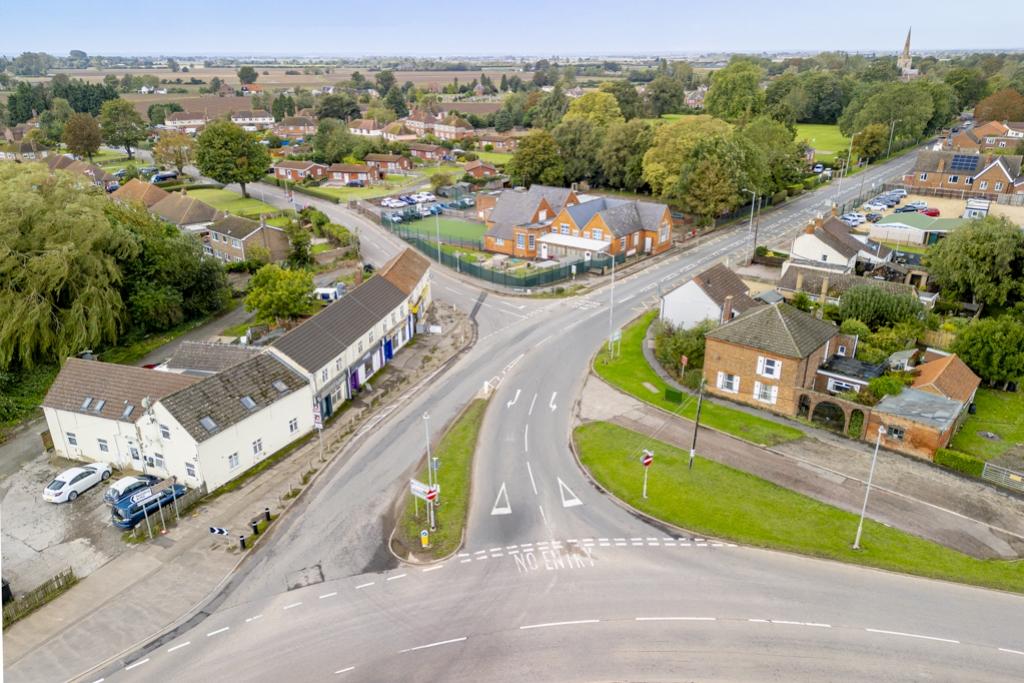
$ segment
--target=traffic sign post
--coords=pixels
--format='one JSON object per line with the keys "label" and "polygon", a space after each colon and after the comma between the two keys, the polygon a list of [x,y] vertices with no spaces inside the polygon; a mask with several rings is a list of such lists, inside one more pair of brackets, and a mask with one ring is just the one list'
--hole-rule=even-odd
{"label": "traffic sign post", "polygon": [[425,549],[430,547],[429,535],[428,531],[424,529],[420,531],[421,548]]}
{"label": "traffic sign post", "polygon": [[653,460],[653,452],[647,449],[644,449],[641,461],[644,469],[643,487],[642,496],[645,500],[647,497],[648,472]]}
{"label": "traffic sign post", "polygon": [[436,530],[435,517],[435,507],[440,491],[440,484],[429,485],[412,478],[410,481],[410,492],[415,498],[422,499],[426,502],[430,531]]}
{"label": "traffic sign post", "polygon": [[226,536],[229,535],[229,531],[224,528],[214,527],[210,526],[209,529],[209,533],[216,535],[222,535]]}

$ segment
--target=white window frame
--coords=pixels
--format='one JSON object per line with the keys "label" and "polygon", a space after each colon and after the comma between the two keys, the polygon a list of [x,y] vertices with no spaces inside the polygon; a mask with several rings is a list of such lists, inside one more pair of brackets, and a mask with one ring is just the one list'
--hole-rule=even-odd
{"label": "white window frame", "polygon": [[950,175],[948,179],[948,183],[951,184],[955,184],[959,182],[959,176],[957,175]]}
{"label": "white window frame", "polygon": [[561,223],[560,226],[560,233],[564,235],[569,235],[570,233],[570,228],[569,224],[565,223]]}
{"label": "white window frame", "polygon": [[153,465],[161,469],[165,467],[165,461],[161,453],[153,453]]}
{"label": "white window frame", "polygon": [[[735,394],[739,392],[740,384],[740,377],[719,370],[717,378],[717,387],[723,391]],[[727,384],[731,384],[731,386],[727,386]]]}
{"label": "white window frame", "polygon": [[837,355],[845,357],[846,356],[847,348],[845,345],[839,344],[837,350]]}
{"label": "white window frame", "polygon": [[1001,181],[997,181],[994,187],[994,191],[998,192],[1002,190],[1003,188],[1003,182]]}
{"label": "white window frame", "polygon": [[858,391],[859,387],[853,384],[841,380],[831,379],[830,377],[828,385],[830,391],[838,392],[851,391]]}
{"label": "white window frame", "polygon": [[886,434],[887,438],[896,440],[903,441],[905,437],[905,428],[901,426],[891,425],[886,427]]}
{"label": "white window frame", "polygon": [[920,181],[926,181],[928,177],[928,175],[925,171],[924,173],[920,173],[919,178]]}
{"label": "white window frame", "polygon": [[774,405],[777,401],[778,387],[775,385],[765,384],[755,380],[753,394],[754,399],[760,402]]}
{"label": "white window frame", "polygon": [[591,230],[591,235],[592,239],[600,241],[602,240],[603,232],[601,229],[596,228]]}
{"label": "white window frame", "polygon": [[528,236],[528,249],[533,251],[536,247],[536,240],[535,235],[531,233]]}
{"label": "white window frame", "polygon": [[102,438],[98,438],[97,440],[99,451],[105,453],[109,453],[109,444],[107,440]]}
{"label": "white window frame", "polygon": [[78,446],[78,443],[76,434],[72,432],[66,432],[66,437],[67,441],[70,446]]}
{"label": "white window frame", "polygon": [[521,249],[525,247],[525,235],[522,233],[518,233],[516,236],[516,246]]}
{"label": "white window frame", "polygon": [[170,430],[168,426],[160,423],[159,427],[161,438],[167,440],[171,438]]}
{"label": "white window frame", "polygon": [[254,455],[259,455],[263,453],[263,449],[262,438],[256,438],[252,443],[252,449]]}
{"label": "white window frame", "polygon": [[237,452],[228,455],[228,464],[229,470],[236,470],[239,466],[239,456]]}
{"label": "white window frame", "polygon": [[297,418],[292,417],[289,421],[288,425],[290,434],[293,434],[298,431],[298,422]]}
{"label": "white window frame", "polygon": [[194,464],[190,462],[185,463],[186,476],[193,478],[198,478],[196,473],[196,469]]}
{"label": "white window frame", "polygon": [[986,180],[981,180],[979,186],[980,190],[987,190],[988,186],[988,181]]}
{"label": "white window frame", "polygon": [[757,374],[761,376],[776,379],[780,379],[783,365],[783,362],[777,359],[759,356],[757,360]]}
{"label": "white window frame", "polygon": [[327,381],[329,376],[329,369],[325,367],[322,371],[321,374],[321,381]]}

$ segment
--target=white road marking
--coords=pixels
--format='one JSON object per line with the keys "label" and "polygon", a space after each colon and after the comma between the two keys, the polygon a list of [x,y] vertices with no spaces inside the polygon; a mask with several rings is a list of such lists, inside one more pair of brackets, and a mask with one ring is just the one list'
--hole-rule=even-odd
{"label": "white road marking", "polygon": [[560,478],[557,478],[561,500],[563,507],[566,508],[578,506],[583,504],[582,502]]}
{"label": "white road marking", "polygon": [[495,558],[504,556],[502,552],[498,551],[499,552],[493,552],[491,556]]}
{"label": "white road marking", "polygon": [[151,660],[149,658],[145,658],[134,663],[130,665],[125,666],[124,669],[126,671],[142,665],[146,663]]}
{"label": "white road marking", "polygon": [[540,511],[540,513],[545,524],[546,527],[548,525],[547,520],[542,506],[538,506]]}
{"label": "white road marking", "polygon": [[627,302],[635,297],[635,295],[630,295],[628,296],[620,299],[620,303],[624,303],[623,304]]}
{"label": "white road marking", "polygon": [[460,560],[460,563],[470,563],[472,560],[472,558],[467,558],[469,559],[464,559]]}
{"label": "white road marking", "polygon": [[528,429],[529,425],[527,423],[524,427],[524,452],[528,452]]}
{"label": "white road marking", "polygon": [[355,666],[351,666],[334,672],[336,674],[340,674],[348,672],[354,670]]}
{"label": "white road marking", "polygon": [[517,549],[519,546],[517,544],[513,544],[505,547],[505,550],[510,550]]}
{"label": "white road marking", "polygon": [[520,626],[519,629],[524,630],[553,627],[588,624],[593,623],[599,623],[599,619],[588,619],[584,620],[580,620],[544,623],[527,625]]}
{"label": "white road marking", "polygon": [[532,398],[528,413],[528,415],[532,415],[532,414],[534,407],[538,395],[539,394],[535,393]]}
{"label": "white road marking", "polygon": [[529,461],[527,461],[527,467],[532,489],[535,495],[538,495],[538,491],[535,482],[531,467]]}
{"label": "white road marking", "polygon": [[551,398],[549,402],[549,407],[553,413],[556,409],[557,409],[557,407],[555,403],[555,399],[557,395],[557,392],[553,392]]}
{"label": "white road marking", "polygon": [[506,403],[506,408],[510,408],[515,405],[520,395],[520,389],[516,389],[516,392],[514,398]]}
{"label": "white road marking", "polygon": [[185,642],[170,648],[166,651],[169,653],[182,648],[189,646],[191,643],[191,641],[187,641]]}
{"label": "white road marking", "polygon": [[359,590],[368,587],[373,586],[375,582],[370,582],[362,584],[355,586],[356,590]]}
{"label": "white road marking", "polygon": [[319,596],[318,595],[318,599],[324,599],[335,596],[339,593],[335,592],[331,592],[329,593],[323,594]]}
{"label": "white road marking", "polygon": [[770,620],[770,623],[782,625],[792,625],[812,627],[823,628],[831,628],[830,624],[811,622],[806,622],[782,620]]}
{"label": "white road marking", "polygon": [[262,618],[262,614],[258,615],[256,615],[252,617],[246,619],[245,622],[248,623],[259,619]]}
{"label": "white road marking", "polygon": [[499,303],[501,303],[512,308],[517,310],[521,310],[525,308],[525,305],[516,305],[499,299]]}
{"label": "white road marking", "polygon": [[432,643],[428,644],[400,650],[399,653],[404,653],[426,649],[438,646],[456,643],[466,641],[468,637],[459,637],[461,638],[456,638]]}
{"label": "white road marking", "polygon": [[692,617],[685,616],[681,617],[636,617],[635,621],[641,622],[652,621],[716,621],[716,617]]}
{"label": "white road marking", "polygon": [[[507,515],[511,514],[511,508],[505,482],[503,482],[500,488],[494,504],[492,507],[491,515]],[[504,505],[498,505],[502,500],[504,497]]]}
{"label": "white road marking", "polygon": [[444,565],[440,564],[429,567],[427,567],[420,570],[425,573],[438,570],[444,567]]}
{"label": "white road marking", "polygon": [[956,644],[960,644],[960,641],[956,640],[918,634],[877,629],[866,628],[866,632],[907,637]]}
{"label": "white road marking", "polygon": [[748,622],[755,623],[770,623],[769,620],[765,619],[748,619]]}
{"label": "white road marking", "polygon": [[94,681],[92,682],[94,683],[103,683],[105,680],[105,678],[101,678]]}
{"label": "white road marking", "polygon": [[301,600],[300,602],[296,602],[288,605],[283,608],[283,610],[288,610],[302,605],[302,604]]}
{"label": "white road marking", "polygon": [[387,576],[386,581],[390,582],[391,581],[401,579],[406,577],[408,575],[403,573],[395,576],[388,577]]}
{"label": "white road marking", "polygon": [[1024,651],[1002,648],[998,648],[998,651],[1006,653],[1021,655],[1024,655]]}
{"label": "white road marking", "polygon": [[210,637],[229,630],[230,627],[226,627],[210,632],[208,632],[205,636]]}

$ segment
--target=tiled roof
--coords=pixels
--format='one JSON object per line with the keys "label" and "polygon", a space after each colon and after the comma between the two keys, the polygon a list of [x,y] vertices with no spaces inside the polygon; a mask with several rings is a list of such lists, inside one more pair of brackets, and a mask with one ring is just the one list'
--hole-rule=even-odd
{"label": "tiled roof", "polygon": [[223,234],[239,239],[243,239],[260,229],[261,226],[259,222],[243,217],[230,214],[224,214],[210,225],[210,229]]}
{"label": "tiled roof", "polygon": [[63,169],[72,164],[75,160],[69,156],[63,155],[51,155],[44,161],[51,170],[56,170]]}
{"label": "tiled roof", "polygon": [[961,403],[941,396],[914,388],[907,388],[897,395],[887,395],[872,409],[876,414],[896,416],[929,426],[942,431],[948,428],[958,416],[962,407]]}
{"label": "tiled roof", "polygon": [[402,160],[405,157],[395,154],[371,153],[365,156],[364,161],[370,161],[393,162]]}
{"label": "tiled roof", "polygon": [[[260,410],[306,386],[308,381],[294,372],[270,353],[262,353],[194,383],[161,399],[161,403],[197,442],[202,442],[229,427],[254,415]],[[212,432],[200,423],[205,418],[210,418],[215,426]],[[256,406],[250,410],[240,400],[247,395]],[[274,385],[278,381],[283,383],[285,390],[280,392]]]}
{"label": "tiled roof", "polygon": [[479,167],[488,168],[486,169],[496,170],[496,167],[492,164],[483,161],[478,159],[479,160],[468,161],[464,166],[464,170],[469,171]]}
{"label": "tiled roof", "polygon": [[430,268],[430,261],[413,249],[407,247],[402,252],[387,263],[378,271],[378,275],[386,279],[397,288],[407,295],[411,295],[417,285]]}
{"label": "tiled roof", "polygon": [[288,126],[303,126],[312,127],[317,124],[313,118],[306,116],[292,116],[290,117],[286,117],[281,121],[279,125]]}
{"label": "tiled roof", "polygon": [[285,160],[274,164],[274,168],[281,168],[301,170],[305,170],[321,164],[307,160]]}
{"label": "tiled roof", "polygon": [[170,195],[167,191],[155,185],[133,178],[123,185],[117,190],[110,195],[114,199],[125,202],[137,202],[142,204],[148,208],[156,204]]}
{"label": "tiled roof", "polygon": [[314,373],[337,356],[405,301],[407,295],[386,279],[378,276],[370,279],[295,328],[276,341],[273,346],[310,373]]}
{"label": "tiled roof", "polygon": [[191,121],[196,120],[205,121],[207,118],[205,113],[199,112],[174,112],[165,116],[165,122]]}
{"label": "tiled roof", "polygon": [[[813,268],[790,265],[783,276],[777,284],[778,289],[793,292],[801,291],[815,297],[819,296],[824,279],[828,278],[828,295],[833,298],[838,298],[851,288],[858,286],[869,286],[878,288],[892,294],[916,296],[917,292],[913,286],[899,282],[893,282],[839,272],[831,272]],[[797,289],[797,278],[802,274],[802,286]]]}
{"label": "tiled roof", "polygon": [[167,197],[156,203],[150,208],[152,212],[171,223],[179,226],[193,224],[212,222],[217,216],[217,211],[211,206],[195,198],[179,192],[173,192]]}
{"label": "tiled roof", "polygon": [[372,170],[369,166],[358,164],[340,163],[336,163],[327,168],[328,173],[344,172],[353,173],[371,173]]}
{"label": "tiled roof", "polygon": [[183,341],[178,347],[166,363],[166,368],[174,370],[191,371],[203,374],[209,374],[219,372],[250,358],[258,354],[259,350],[251,347],[234,344],[226,344],[214,342],[188,341]]}
{"label": "tiled roof", "polygon": [[[133,423],[143,413],[142,400],[147,397],[154,402],[162,397],[195,383],[197,378],[131,366],[72,358],[68,358],[51,386],[42,404],[49,408]],[[91,399],[86,407],[82,408],[87,398]],[[132,410],[125,414],[128,406],[132,406]]]}
{"label": "tiled roof", "polygon": [[507,190],[499,195],[489,219],[497,223],[505,223],[509,225],[519,225],[528,224],[531,220],[542,200],[546,200],[556,214],[564,207],[573,191],[567,188],[562,188],[539,185],[534,184],[527,191]]}
{"label": "tiled roof", "polygon": [[355,119],[348,124],[350,128],[360,129],[377,130],[383,128],[375,119]]}
{"label": "tiled roof", "polygon": [[951,166],[954,155],[964,156],[970,154],[966,152],[940,151],[919,151],[912,170],[913,173],[928,172],[938,172],[941,164],[943,173],[966,175],[976,175],[993,163],[997,163],[1002,166],[1011,178],[1017,178],[1021,173],[1022,156],[1018,155],[1005,155],[977,154],[978,162],[974,170],[970,171],[952,171]]}
{"label": "tiled roof", "polygon": [[839,330],[833,323],[818,319],[787,304],[782,303],[757,308],[718,327],[707,333],[706,337],[758,349],[791,358],[805,358],[832,338]]}
{"label": "tiled roof", "polygon": [[972,372],[968,366],[955,354],[947,356],[916,366],[917,375],[914,380],[913,387],[920,390],[940,395],[950,399],[964,403],[968,401],[981,383],[980,378]]}
{"label": "tiled roof", "polygon": [[737,313],[742,312],[761,305],[749,297],[748,293],[749,289],[740,277],[723,264],[719,263],[693,277],[693,281],[720,307],[724,305],[727,296],[732,296],[732,307]]}
{"label": "tiled roof", "polygon": [[435,145],[423,143],[410,143],[408,146],[410,150],[413,150],[426,152],[445,153],[445,148],[439,145]]}
{"label": "tiled roof", "polygon": [[860,252],[862,244],[850,235],[850,230],[848,226],[837,218],[831,216],[819,227],[815,228],[813,235],[822,242],[839,253],[845,258],[851,258]]}
{"label": "tiled roof", "polygon": [[232,120],[239,119],[262,119],[271,118],[271,114],[264,110],[242,110],[231,113]]}

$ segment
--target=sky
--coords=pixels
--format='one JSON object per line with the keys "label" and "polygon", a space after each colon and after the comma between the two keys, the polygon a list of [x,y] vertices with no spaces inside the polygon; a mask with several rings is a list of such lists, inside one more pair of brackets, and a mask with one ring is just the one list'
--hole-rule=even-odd
{"label": "sky", "polygon": [[[380,3],[345,0],[325,0],[310,3],[285,0],[142,0],[125,12],[112,5],[78,0],[0,0],[0,26],[37,27],[22,31],[3,30],[0,52],[9,56],[30,50],[65,55],[72,49],[103,55],[255,55],[552,56],[832,50],[893,52],[902,48],[907,29],[912,26],[914,50],[1024,48],[1024,3],[1015,1],[999,4],[998,21],[978,21],[974,11],[953,0],[847,0],[843,2],[824,0],[589,0],[585,2],[529,0],[493,3],[461,0],[389,0]],[[40,11],[45,12],[44,29],[40,29]]]}

